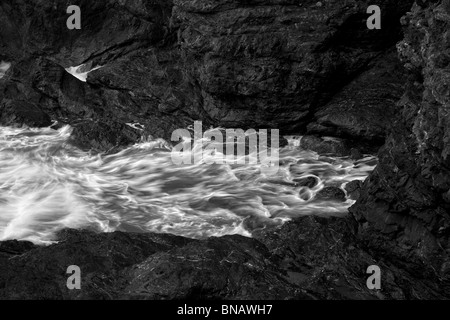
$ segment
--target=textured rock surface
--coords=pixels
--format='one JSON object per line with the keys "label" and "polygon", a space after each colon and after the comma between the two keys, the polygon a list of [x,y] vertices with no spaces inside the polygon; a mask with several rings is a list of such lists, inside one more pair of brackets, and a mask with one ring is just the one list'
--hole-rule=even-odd
{"label": "textured rock surface", "polygon": [[[66,25],[66,5],[60,1],[35,1],[3,1],[0,5],[0,37],[1,59],[13,64],[0,82],[0,101],[23,100],[34,104],[54,119],[74,126],[74,138],[80,145],[102,151],[109,150],[121,145],[128,145],[148,136],[169,138],[172,131],[187,123],[186,114],[192,119],[200,118],[196,113],[185,110],[175,112],[182,107],[176,97],[190,98],[192,105],[196,101],[195,90],[191,90],[189,81],[185,81],[177,64],[181,58],[174,46],[177,38],[169,28],[172,8],[171,1],[103,1],[93,4],[89,1],[75,1],[82,8],[82,30],[67,30]],[[63,69],[81,64],[104,67],[97,70],[98,76],[89,75],[93,82],[83,83]],[[132,128],[126,124],[140,123],[145,126],[145,131]],[[178,89],[180,82],[188,86]],[[8,113],[0,118],[11,118]],[[11,124],[5,120],[2,124]]]}
{"label": "textured rock surface", "polygon": [[232,126],[259,126],[263,124],[288,130],[299,130],[314,110],[329,100],[338,91],[367,68],[370,62],[396,42],[395,37],[399,35],[397,24],[403,10],[407,10],[412,2],[408,1],[399,2],[383,1],[385,30],[372,32],[365,27],[365,12],[369,4],[365,1],[278,1],[175,1],[174,15],[180,22],[180,42],[185,55],[191,62],[192,73],[199,79],[204,99],[204,108],[213,119],[219,120],[221,124]]}
{"label": "textured rock surface", "polygon": [[[255,234],[255,239],[233,236],[201,240],[192,240],[169,235],[121,233],[121,232],[97,234],[88,231],[62,230],[57,243],[47,247],[38,247],[28,242],[8,241],[0,243],[0,299],[234,299],[363,299],[448,298],[449,291],[445,291],[433,282],[423,278],[418,281],[415,275],[403,271],[396,263],[376,252],[369,253],[354,240],[352,219],[306,217],[275,229],[260,231]],[[379,265],[383,271],[383,288],[379,291],[368,290],[366,286],[366,268],[373,264]],[[65,273],[69,265],[78,265],[81,270],[81,290],[68,290],[66,285],[69,275]]]}
{"label": "textured rock surface", "polygon": [[362,183],[360,180],[355,180],[350,182],[345,186],[345,190],[346,190],[348,195],[351,199],[355,200],[359,199],[361,191]]}
{"label": "textured rock surface", "polygon": [[344,192],[344,191],[337,187],[325,187],[317,193],[316,198],[318,199],[330,201],[340,201],[344,202],[346,200],[346,196]]}
{"label": "textured rock surface", "polygon": [[447,195],[450,188],[450,129],[449,98],[450,72],[448,68],[450,44],[449,32],[450,22],[450,2],[446,1],[422,1],[421,6],[415,5],[410,13],[403,18],[405,29],[405,39],[398,46],[401,56],[410,75],[406,93],[401,101],[401,115],[394,124],[385,145],[380,152],[380,164],[364,184],[359,201],[350,209],[360,224],[359,237],[373,247],[384,250],[386,254],[402,261],[411,261],[407,266],[412,272],[422,274],[426,277],[434,277],[435,281],[444,289],[449,290],[450,278],[450,206]]}
{"label": "textured rock surface", "polygon": [[348,146],[349,142],[341,139],[328,139],[320,138],[316,136],[307,136],[302,137],[300,144],[301,149],[311,150],[316,152],[321,155],[341,156],[350,155],[350,149]]}
{"label": "textured rock surface", "polygon": [[337,94],[314,114],[315,120],[308,125],[308,131],[313,134],[347,137],[353,139],[358,139],[358,145],[365,141],[377,144],[383,143],[389,128],[393,125],[393,121],[399,110],[397,104],[404,92],[404,85],[406,81],[406,73],[397,56],[397,50],[392,50],[370,62],[367,67],[367,71],[363,72]]}
{"label": "textured rock surface", "polygon": [[[66,28],[67,13],[63,2],[55,0],[5,1],[0,4],[0,60],[13,64],[0,81],[0,101],[28,101],[54,119],[75,126],[74,136],[80,144],[100,150],[108,150],[150,136],[168,139],[174,129],[191,125],[194,120],[201,119],[205,125],[251,128],[279,128],[282,133],[301,133],[307,130],[306,125],[312,122],[310,129],[313,133],[343,135],[381,142],[386,121],[380,112],[381,105],[391,110],[402,79],[393,73],[389,77],[385,70],[392,70],[396,59],[385,59],[401,36],[399,19],[410,7],[413,0],[380,0],[383,16],[383,29],[369,31],[366,26],[368,1],[342,0],[312,1],[285,0],[209,1],[162,1],[124,1],[110,0],[93,3],[84,0],[74,1],[82,10],[82,30],[70,30]],[[83,83],[65,72],[64,68],[81,65],[104,66],[89,74],[87,83]],[[378,121],[370,122],[354,114],[359,106]],[[125,124],[138,122],[145,126],[145,130],[127,129]],[[10,124],[9,110],[2,110],[1,123]],[[349,110],[335,118],[337,107],[349,104]],[[385,91],[386,95],[370,99]],[[105,134],[95,135],[99,129]],[[376,76],[380,81],[369,81]],[[359,102],[362,96],[368,99]]]}
{"label": "textured rock surface", "polygon": [[50,117],[45,113],[37,106],[33,104],[26,101],[14,100],[3,100],[0,106],[0,122],[5,125],[9,125],[13,126],[19,123],[24,124],[31,127],[49,127],[52,123]]}

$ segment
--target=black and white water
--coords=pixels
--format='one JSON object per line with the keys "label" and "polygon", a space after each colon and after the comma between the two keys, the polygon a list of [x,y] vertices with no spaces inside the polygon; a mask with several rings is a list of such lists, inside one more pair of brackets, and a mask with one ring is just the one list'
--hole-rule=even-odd
{"label": "black and white water", "polygon": [[[262,174],[258,165],[173,165],[170,149],[162,140],[139,143],[113,155],[91,154],[76,148],[69,143],[71,128],[67,126],[57,130],[46,128],[40,129],[0,127],[0,240],[14,239],[25,240],[46,244],[52,242],[56,232],[64,228],[89,228],[105,232],[118,230],[138,232],[163,232],[195,238],[233,234],[251,236],[252,229],[285,222],[297,216],[310,214],[327,215],[345,215],[353,201],[340,202],[318,201],[313,196],[326,185],[336,185],[343,187],[351,180],[364,180],[375,167],[376,158],[369,156],[356,162],[346,158],[321,158],[316,153],[302,150],[297,146],[298,140],[290,139],[290,144],[280,150],[280,169],[276,177],[267,177]],[[303,194],[310,194],[307,198],[299,195],[301,190],[292,183],[293,178],[316,176],[320,182],[314,189],[302,190]],[[293,163],[296,167],[295,177],[289,167]]]}

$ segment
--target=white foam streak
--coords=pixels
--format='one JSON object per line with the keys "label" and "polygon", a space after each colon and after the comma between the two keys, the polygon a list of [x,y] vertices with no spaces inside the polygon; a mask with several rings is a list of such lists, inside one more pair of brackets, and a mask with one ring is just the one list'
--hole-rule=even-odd
{"label": "white foam streak", "polygon": [[[113,155],[91,155],[67,144],[72,129],[67,126],[57,131],[49,128],[35,129],[0,128],[0,240],[11,239],[24,239],[40,243],[50,243],[58,230],[68,227],[75,228],[89,228],[106,232],[117,230],[144,232],[166,232],[196,238],[234,234],[250,236],[253,229],[282,223],[294,217],[310,214],[325,215],[344,215],[353,201],[339,202],[314,201],[314,195],[326,185],[342,186],[355,179],[364,180],[375,165],[375,158],[369,157],[355,163],[347,159],[322,159],[315,153],[299,150],[291,139],[291,145],[280,150],[280,170],[275,177],[261,174],[260,165],[212,164],[173,165],[171,157],[170,147],[164,140],[158,139],[138,144]],[[297,187],[292,179],[315,176],[321,181],[313,188]],[[218,153],[210,157],[223,157]],[[196,148],[193,153],[202,151]]]}
{"label": "white foam streak", "polygon": [[97,66],[91,69],[87,68],[86,70],[86,65],[83,64],[83,65],[73,67],[69,67],[65,69],[66,71],[78,79],[83,82],[87,82],[87,78],[89,73],[93,71],[101,68],[103,66]]}
{"label": "white foam streak", "polygon": [[1,61],[0,64],[0,79],[2,79],[6,74],[6,72],[10,69],[11,65],[11,63],[3,61]]}

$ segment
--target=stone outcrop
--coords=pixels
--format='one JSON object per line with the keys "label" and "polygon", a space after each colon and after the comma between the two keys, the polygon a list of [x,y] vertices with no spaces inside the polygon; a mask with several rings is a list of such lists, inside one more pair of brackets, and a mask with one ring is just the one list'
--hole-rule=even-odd
{"label": "stone outcrop", "polygon": [[[239,128],[279,128],[282,134],[310,132],[314,134],[342,136],[382,144],[384,137],[384,128],[391,122],[390,114],[382,114],[386,109],[393,112],[403,79],[401,73],[392,72],[398,64],[392,53],[396,42],[401,38],[399,19],[411,6],[413,0],[383,0],[380,4],[383,14],[383,29],[369,31],[366,26],[368,1],[347,1],[333,0],[321,1],[275,0],[241,1],[165,1],[121,1],[111,0],[94,3],[82,0],[72,3],[80,6],[82,14],[82,30],[68,30],[66,26],[66,9],[61,1],[18,1],[4,0],[0,5],[0,60],[13,64],[0,82],[0,107],[2,124],[10,124],[10,112],[7,105],[15,101],[28,101],[54,120],[74,126],[74,138],[81,145],[101,151],[110,150],[151,136],[169,139],[173,130],[191,125],[194,120],[202,120],[206,126],[219,126]],[[83,64],[86,69],[103,66],[89,74],[87,84],[80,81],[63,70]],[[125,124],[139,122],[145,130],[137,130]],[[344,113],[340,108],[343,104],[348,106]],[[35,125],[48,125],[46,121]]]}
{"label": "stone outcrop", "polygon": [[359,238],[373,248],[381,249],[391,257],[403,261],[410,271],[428,278],[433,277],[442,289],[449,288],[450,274],[450,204],[448,195],[450,187],[450,125],[448,88],[450,84],[449,57],[450,40],[449,36],[450,18],[450,1],[423,1],[402,19],[406,38],[398,44],[399,53],[409,73],[409,79],[406,92],[399,104],[401,111],[379,155],[380,163],[371,176],[365,181],[357,204],[352,207],[351,211],[359,223]]}
{"label": "stone outcrop", "polygon": [[[305,217],[281,227],[255,232],[254,239],[236,236],[195,240],[164,234],[139,234],[118,232],[97,234],[90,231],[64,230],[59,233],[58,243],[45,247],[39,247],[27,242],[12,241],[0,242],[0,299],[197,299],[408,299],[436,299],[449,298],[449,292],[428,278],[417,278],[388,257],[374,258],[375,252],[367,252],[354,237],[354,223],[353,219]],[[383,273],[382,291],[369,290],[366,285],[368,265],[379,265]],[[81,271],[81,290],[68,290],[67,285],[67,267],[77,265]]]}

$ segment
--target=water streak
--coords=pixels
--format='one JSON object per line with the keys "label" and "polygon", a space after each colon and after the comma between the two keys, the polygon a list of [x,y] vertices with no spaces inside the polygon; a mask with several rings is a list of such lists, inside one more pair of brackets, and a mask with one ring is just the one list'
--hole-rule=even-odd
{"label": "water streak", "polygon": [[[294,217],[311,214],[326,215],[344,215],[353,201],[340,202],[320,201],[313,198],[324,186],[343,186],[354,179],[364,180],[376,165],[376,158],[369,156],[356,162],[346,158],[331,158],[319,157],[316,153],[300,150],[296,145],[299,141],[291,137],[289,146],[280,150],[280,169],[277,175],[269,177],[262,174],[258,165],[209,165],[203,164],[173,165],[168,144],[161,140],[140,143],[113,155],[94,155],[77,149],[68,142],[72,130],[68,125],[58,130],[0,127],[0,240],[11,239],[29,240],[38,243],[51,243],[57,231],[66,227],[75,228],[89,228],[106,232],[117,230],[141,232],[162,232],[197,238],[235,234],[250,236],[253,229],[283,223]],[[298,186],[293,180],[309,176],[318,177],[319,184],[312,188]]]}

